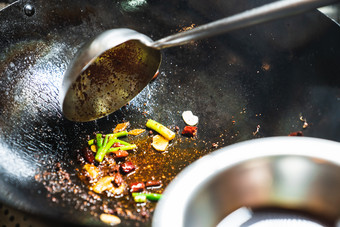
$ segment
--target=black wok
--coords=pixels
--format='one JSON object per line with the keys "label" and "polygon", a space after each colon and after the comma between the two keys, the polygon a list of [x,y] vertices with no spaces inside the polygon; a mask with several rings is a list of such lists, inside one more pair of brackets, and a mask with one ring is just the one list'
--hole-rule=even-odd
{"label": "black wok", "polygon": [[[15,2],[0,12],[0,198],[3,203],[35,215],[39,215],[61,222],[84,225],[100,225],[99,221],[90,214],[90,210],[81,206],[87,200],[67,188],[60,188],[58,193],[50,195],[45,187],[57,185],[58,175],[41,175],[47,172],[55,172],[62,168],[69,173],[73,185],[80,185],[76,189],[86,191],[86,187],[78,180],[74,170],[77,165],[76,151],[84,142],[86,136],[97,130],[107,131],[123,120],[130,121],[132,125],[143,127],[147,118],[152,118],[166,125],[177,125],[182,129],[184,124],[180,117],[181,111],[190,110],[200,117],[198,137],[195,144],[198,153],[183,159],[173,160],[172,177],[192,161],[216,149],[216,143],[219,147],[254,138],[283,135],[302,130],[305,136],[316,137],[340,141],[340,31],[339,26],[317,11],[249,28],[164,51],[159,77],[154,81],[128,105],[104,119],[87,123],[72,123],[63,117],[58,96],[63,74],[78,48],[87,40],[106,29],[121,27],[131,28],[150,36],[154,40],[187,28],[227,16],[265,3],[267,1],[208,1],[202,0],[190,1],[143,1],[75,0],[71,1],[57,0],[30,0]],[[150,225],[150,220],[145,222],[124,220],[122,225]],[[189,151],[187,143],[178,143],[184,153]]]}

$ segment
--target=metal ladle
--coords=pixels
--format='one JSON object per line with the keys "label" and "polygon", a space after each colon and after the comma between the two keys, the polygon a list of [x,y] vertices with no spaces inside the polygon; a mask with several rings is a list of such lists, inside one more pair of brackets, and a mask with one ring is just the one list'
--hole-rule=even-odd
{"label": "metal ladle", "polygon": [[61,92],[61,100],[63,113],[66,118],[73,121],[84,122],[98,119],[107,115],[117,110],[126,104],[140,92],[151,80],[158,70],[161,60],[161,55],[160,50],[166,48],[186,44],[192,41],[212,36],[229,31],[296,14],[323,6],[331,4],[340,0],[281,0],[252,9],[244,12],[197,27],[193,29],[178,33],[156,41],[153,41],[145,35],[130,29],[122,28],[109,30],[96,37],[80,49],[76,57],[69,66],[64,76]]}

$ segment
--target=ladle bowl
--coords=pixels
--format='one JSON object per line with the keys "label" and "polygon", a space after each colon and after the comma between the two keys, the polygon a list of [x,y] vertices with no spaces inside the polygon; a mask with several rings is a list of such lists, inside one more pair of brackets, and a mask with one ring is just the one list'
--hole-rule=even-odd
{"label": "ladle bowl", "polygon": [[83,122],[93,120],[107,115],[120,108],[127,103],[134,97],[148,84],[159,67],[161,60],[161,53],[156,49],[149,47],[153,41],[147,36],[130,29],[121,28],[109,30],[101,34],[86,45],[78,54],[72,65],[66,73],[63,83],[63,112],[65,116],[71,120]]}

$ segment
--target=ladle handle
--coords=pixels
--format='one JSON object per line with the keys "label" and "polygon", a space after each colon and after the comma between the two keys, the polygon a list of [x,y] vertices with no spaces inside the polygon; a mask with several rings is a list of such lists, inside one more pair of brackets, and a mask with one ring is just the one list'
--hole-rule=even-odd
{"label": "ladle handle", "polygon": [[225,18],[203,25],[197,27],[193,29],[178,33],[161,39],[152,43],[152,47],[159,49],[183,45],[195,40],[202,39],[222,33],[260,23],[297,14],[320,7],[332,4],[340,0],[281,0],[276,2],[271,3],[252,9],[243,12],[229,17]]}

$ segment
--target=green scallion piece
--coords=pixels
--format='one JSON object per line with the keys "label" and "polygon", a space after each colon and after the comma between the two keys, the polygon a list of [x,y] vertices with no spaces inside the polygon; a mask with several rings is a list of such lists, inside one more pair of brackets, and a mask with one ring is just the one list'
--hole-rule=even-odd
{"label": "green scallion piece", "polygon": [[146,202],[147,198],[145,195],[137,195],[133,197],[135,202],[139,203],[143,203]]}
{"label": "green scallion piece", "polygon": [[158,201],[160,198],[161,200],[162,194],[154,193],[132,193],[132,195],[134,198],[138,196],[145,196],[146,198],[147,199],[151,201]]}
{"label": "green scallion piece", "polygon": [[111,137],[105,146],[100,149],[99,148],[95,156],[95,160],[99,162],[102,162],[107,152],[115,142],[117,140],[113,137]]}
{"label": "green scallion piece", "polygon": [[128,134],[128,132],[126,131],[120,131],[122,132],[107,134],[106,136],[114,137],[118,138],[119,137],[127,136]]}
{"label": "green scallion piece", "polygon": [[115,133],[111,135],[117,138],[125,136],[129,135],[128,134],[128,132],[126,131],[122,131],[117,133]]}
{"label": "green scallion piece", "polygon": [[103,147],[107,145],[108,141],[110,136],[106,135],[105,136],[103,144]]}
{"label": "green scallion piece", "polygon": [[102,147],[103,141],[102,134],[96,134],[97,148],[98,148]]}
{"label": "green scallion piece", "polygon": [[116,142],[126,146],[128,146],[133,145],[129,143],[122,140],[116,139]]}
{"label": "green scallion piece", "polygon": [[[127,142],[120,140],[117,139],[118,137],[127,136],[129,132],[125,131],[122,131],[117,133],[111,134],[106,134],[103,142],[102,134],[98,134],[96,135],[97,145],[97,152],[95,156],[95,160],[99,162],[102,162],[104,158],[107,153],[116,151],[121,150],[128,150],[135,149],[137,145],[127,143]],[[126,146],[121,147],[111,148],[115,142],[118,142]]]}
{"label": "green scallion piece", "polygon": [[175,132],[172,131],[163,125],[151,119],[149,119],[146,124],[147,127],[153,130],[154,130],[160,134],[165,138],[170,141],[170,140],[174,139],[175,135]]}
{"label": "green scallion piece", "polygon": [[93,145],[95,140],[93,139],[92,139],[88,141],[88,145],[90,146]]}
{"label": "green scallion piece", "polygon": [[130,145],[119,147],[113,147],[108,150],[107,153],[114,152],[120,150],[132,150],[138,147],[134,144],[132,144]]}

